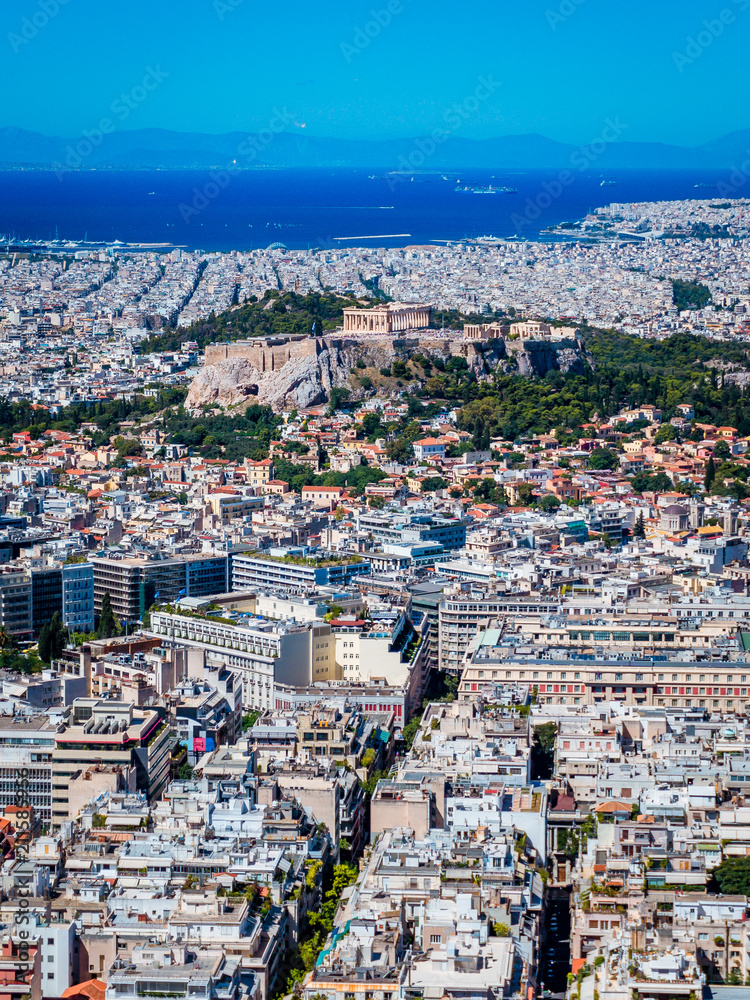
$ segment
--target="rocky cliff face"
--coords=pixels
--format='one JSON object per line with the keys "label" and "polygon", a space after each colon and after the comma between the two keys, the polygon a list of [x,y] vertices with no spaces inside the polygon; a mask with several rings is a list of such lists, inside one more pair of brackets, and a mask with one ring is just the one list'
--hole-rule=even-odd
{"label": "rocky cliff face", "polygon": [[188,409],[196,410],[205,405],[218,405],[225,408],[245,402],[256,402],[280,409],[287,407],[304,408],[325,402],[332,388],[346,386],[350,371],[340,349],[332,347],[314,356],[291,358],[278,370],[262,372],[247,359],[233,358],[202,369],[191,384],[185,404]]}
{"label": "rocky cliff face", "polygon": [[531,377],[542,377],[550,371],[571,372],[578,374],[584,374],[586,358],[578,342],[574,340],[566,341],[510,341],[507,346],[509,358],[517,365],[518,374]]}
{"label": "rocky cliff face", "polygon": [[233,346],[237,356],[218,361],[203,368],[191,383],[185,406],[194,412],[205,405],[227,407],[253,402],[269,405],[277,410],[289,407],[300,409],[326,402],[333,387],[348,387],[354,396],[362,391],[357,379],[350,379],[358,361],[373,369],[389,368],[396,359],[407,361],[418,352],[447,361],[451,356],[463,356],[478,381],[489,381],[495,372],[505,370],[531,376],[543,376],[548,370],[583,371],[584,362],[577,342],[541,343],[492,341],[484,343],[436,337],[431,339],[409,340],[379,338],[370,342],[327,339],[318,342],[318,353],[303,354],[290,352],[287,361],[276,364],[266,363],[262,343],[257,341],[247,348],[248,357],[242,357],[241,345]]}

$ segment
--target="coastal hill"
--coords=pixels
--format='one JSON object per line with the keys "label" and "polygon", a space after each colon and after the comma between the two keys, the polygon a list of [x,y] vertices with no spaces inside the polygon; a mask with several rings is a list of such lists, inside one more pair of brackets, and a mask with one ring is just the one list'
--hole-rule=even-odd
{"label": "coastal hill", "polygon": [[[311,135],[297,131],[256,133],[236,132],[219,135],[152,129],[116,130],[96,137],[95,144],[81,136],[54,137],[14,127],[0,128],[0,169],[31,167],[46,169],[163,169],[256,168],[344,168],[391,171],[401,170],[528,169],[574,169],[589,144],[598,169],[728,169],[746,159],[750,142],[750,129],[737,131],[696,147],[627,141],[628,129],[615,123],[607,132],[607,123],[602,123],[602,133],[584,137],[582,144],[564,144],[534,133],[476,140],[447,135],[438,144],[425,137],[384,140],[349,140]],[[603,152],[596,145],[598,141],[606,146]]]}

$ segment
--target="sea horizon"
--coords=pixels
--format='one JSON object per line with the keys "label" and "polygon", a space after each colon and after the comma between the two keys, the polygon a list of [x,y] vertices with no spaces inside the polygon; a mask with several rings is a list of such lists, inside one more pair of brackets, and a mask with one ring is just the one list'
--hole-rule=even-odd
{"label": "sea horizon", "polygon": [[[562,170],[514,170],[418,171],[402,173],[341,168],[260,168],[228,174],[221,169],[90,170],[58,172],[37,168],[0,172],[0,235],[20,240],[161,243],[214,252],[247,251],[281,243],[290,249],[333,249],[351,246],[394,247],[482,238],[542,240],[557,238],[545,232],[551,226],[579,220],[594,209],[613,203],[725,199],[721,192],[730,180],[722,171],[630,169],[600,170],[593,164],[585,171],[572,169],[561,183]],[[749,190],[737,189],[732,196],[750,195]]]}

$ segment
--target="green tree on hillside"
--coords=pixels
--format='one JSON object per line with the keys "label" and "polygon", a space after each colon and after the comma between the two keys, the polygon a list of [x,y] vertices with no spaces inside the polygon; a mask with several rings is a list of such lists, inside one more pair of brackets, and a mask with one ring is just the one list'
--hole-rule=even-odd
{"label": "green tree on hillside", "polygon": [[444,478],[436,476],[426,478],[422,483],[421,488],[422,492],[434,492],[440,490],[444,490],[448,484]]}
{"label": "green tree on hillside", "polygon": [[589,459],[589,467],[594,470],[613,470],[617,468],[619,464],[618,454],[613,450],[608,448],[596,448],[591,453]]}
{"label": "green tree on hillside", "polygon": [[412,443],[402,436],[387,442],[386,447],[386,453],[388,458],[392,461],[401,464],[407,464],[411,461],[412,455]]}
{"label": "green tree on hillside", "polygon": [[543,496],[537,501],[537,506],[541,511],[549,512],[557,510],[561,505],[561,501],[555,496],[551,494]]}
{"label": "green tree on hillside", "polygon": [[666,473],[662,472],[651,475],[645,472],[639,472],[630,481],[632,490],[637,493],[642,493],[645,491],[652,491],[656,492],[665,491],[671,491],[674,487],[672,481]]}
{"label": "green tree on hillside", "polygon": [[655,444],[659,445],[665,442],[672,441],[677,438],[677,430],[670,424],[664,424],[657,432],[654,439]]}

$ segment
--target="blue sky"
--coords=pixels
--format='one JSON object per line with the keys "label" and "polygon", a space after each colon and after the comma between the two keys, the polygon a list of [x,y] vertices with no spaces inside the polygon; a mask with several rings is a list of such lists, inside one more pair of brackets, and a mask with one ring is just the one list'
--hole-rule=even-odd
{"label": "blue sky", "polygon": [[[628,127],[627,139],[696,144],[750,124],[744,68],[750,31],[750,0],[466,0],[462,3],[439,0],[346,0],[267,2],[243,0],[4,0],[0,13],[4,84],[0,97],[0,123],[63,136],[94,128],[123,94],[137,95],[124,128],[156,127],[217,133],[263,128],[279,109],[312,134],[354,138],[378,138],[422,134],[442,126],[451,107],[469,100],[470,109],[457,133],[472,138],[534,131],[562,141],[584,143],[598,136],[606,119],[619,117]],[[139,88],[150,67],[164,79],[145,94]],[[492,81],[492,93],[472,102],[480,77]]]}

